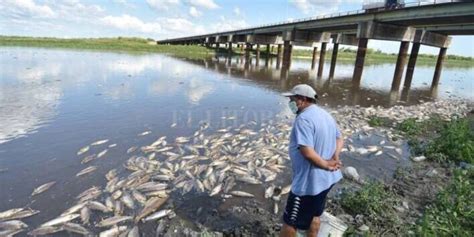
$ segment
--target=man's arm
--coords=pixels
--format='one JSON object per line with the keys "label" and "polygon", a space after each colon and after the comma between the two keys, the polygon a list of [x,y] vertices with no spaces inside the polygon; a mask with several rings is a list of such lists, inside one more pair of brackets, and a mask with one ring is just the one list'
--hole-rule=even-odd
{"label": "man's arm", "polygon": [[339,160],[332,159],[330,160],[325,160],[322,158],[320,156],[313,148],[306,146],[301,146],[300,144],[299,149],[300,151],[303,156],[304,157],[309,160],[312,164],[322,169],[332,171],[339,169],[340,164]]}
{"label": "man's arm", "polygon": [[340,137],[336,139],[336,149],[334,155],[333,154],[332,159],[339,161],[339,155],[343,147],[344,143],[344,140],[341,135]]}

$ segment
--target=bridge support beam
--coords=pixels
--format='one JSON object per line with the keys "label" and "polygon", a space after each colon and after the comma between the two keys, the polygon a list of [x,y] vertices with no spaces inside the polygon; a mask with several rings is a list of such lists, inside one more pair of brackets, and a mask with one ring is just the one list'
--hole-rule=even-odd
{"label": "bridge support beam", "polygon": [[250,58],[250,53],[252,46],[250,43],[246,43],[245,54],[245,59],[246,63],[249,62]]}
{"label": "bridge support beam", "polygon": [[232,54],[232,42],[228,42],[228,53],[231,54]]}
{"label": "bridge support beam", "polygon": [[270,44],[267,44],[266,47],[266,57],[270,57]]}
{"label": "bridge support beam", "polygon": [[433,88],[438,86],[438,85],[440,78],[443,64],[446,54],[447,48],[440,48],[439,54],[438,56],[437,63],[435,69],[434,75],[431,87]]}
{"label": "bridge support beam", "polygon": [[360,82],[363,70],[365,59],[367,49],[368,39],[366,38],[359,38],[358,47],[356,58],[355,66],[353,74],[353,82],[359,86]]}
{"label": "bridge support beam", "polygon": [[260,44],[257,44],[256,47],[256,66],[260,65],[259,64],[260,54]]}
{"label": "bridge support beam", "polygon": [[283,61],[282,63],[283,67],[288,69],[291,65],[291,64],[292,46],[290,41],[289,40],[285,40],[284,43]]}
{"label": "bridge support beam", "polygon": [[330,79],[334,77],[335,69],[336,64],[337,60],[338,51],[339,43],[334,43],[333,49],[332,51],[331,64],[330,68],[329,77]]}
{"label": "bridge support beam", "polygon": [[413,76],[416,63],[418,54],[420,47],[420,43],[415,43],[417,42],[413,43],[411,52],[408,64],[404,82],[404,88],[409,89],[411,86],[411,84]]}
{"label": "bridge support beam", "polygon": [[322,42],[321,45],[320,56],[319,60],[318,71],[317,76],[320,77],[322,76],[323,72],[325,58],[326,52],[326,47],[327,43],[326,42]]}
{"label": "bridge support beam", "polygon": [[317,58],[317,47],[313,47],[312,61],[311,65],[311,69],[314,69],[315,67],[316,62]]}
{"label": "bridge support beam", "polygon": [[280,67],[282,56],[282,44],[278,44],[277,49],[277,56],[276,65],[276,69],[279,69]]}
{"label": "bridge support beam", "polygon": [[394,77],[392,83],[391,89],[392,91],[396,91],[398,92],[400,85],[404,69],[406,64],[407,58],[407,54],[410,42],[404,41],[402,41],[400,45],[399,52],[395,68]]}

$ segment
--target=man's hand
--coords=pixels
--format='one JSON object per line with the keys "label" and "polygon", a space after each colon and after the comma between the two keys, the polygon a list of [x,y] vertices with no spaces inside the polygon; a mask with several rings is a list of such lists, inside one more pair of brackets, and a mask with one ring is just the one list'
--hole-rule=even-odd
{"label": "man's hand", "polygon": [[338,157],[337,158],[333,157],[332,159],[328,160],[325,162],[326,164],[324,168],[325,169],[329,171],[334,171],[338,170],[342,166],[342,162],[340,161]]}

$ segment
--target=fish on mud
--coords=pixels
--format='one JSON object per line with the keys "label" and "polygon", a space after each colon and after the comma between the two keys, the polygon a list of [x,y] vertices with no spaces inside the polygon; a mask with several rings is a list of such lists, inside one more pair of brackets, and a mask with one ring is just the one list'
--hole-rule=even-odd
{"label": "fish on mud", "polygon": [[11,209],[0,213],[0,221],[4,221],[16,219],[20,219],[32,216],[37,214],[41,211],[31,209],[17,208],[13,209]]}
{"label": "fish on mud", "polygon": [[114,216],[106,219],[104,219],[97,224],[96,223],[96,227],[101,227],[112,226],[122,222],[129,221],[133,219],[133,217],[131,216]]}
{"label": "fish on mud", "polygon": [[165,210],[161,210],[150,215],[143,219],[142,222],[145,222],[153,220],[157,220],[166,216],[172,213],[174,211],[170,209],[163,209]]}
{"label": "fish on mud", "polygon": [[68,222],[69,222],[81,216],[78,214],[70,214],[68,215],[60,216],[56,218],[42,224],[41,226],[43,227],[54,226]]}
{"label": "fish on mud", "polygon": [[115,226],[110,229],[100,232],[99,237],[116,237],[120,235],[122,233],[126,232],[128,230],[127,226]]}
{"label": "fish on mud", "polygon": [[100,158],[104,156],[108,151],[108,149],[106,149],[97,154],[97,158]]}
{"label": "fish on mud", "polygon": [[21,229],[28,228],[28,225],[23,222],[19,220],[9,220],[11,221],[0,222],[0,229],[12,230],[16,230]]}
{"label": "fish on mud", "polygon": [[147,202],[143,208],[136,217],[134,222],[138,222],[139,221],[161,207],[168,199],[168,197],[163,197],[165,198],[153,198],[148,201]]}
{"label": "fish on mud", "polygon": [[231,191],[230,193],[235,196],[242,197],[254,197],[254,195],[243,191]]}
{"label": "fish on mud", "polygon": [[35,196],[36,195],[44,192],[53,186],[56,182],[57,181],[54,181],[46,183],[42,185],[41,185],[35,189],[34,190],[31,195],[31,196]]}
{"label": "fish on mud", "polygon": [[96,170],[98,168],[95,166],[90,166],[82,170],[78,173],[77,172],[76,177],[78,177],[92,172]]}
{"label": "fish on mud", "polygon": [[85,236],[90,236],[91,234],[91,232],[81,225],[80,224],[72,223],[65,223],[63,226],[63,228],[64,230],[69,232],[74,233]]}
{"label": "fish on mud", "polygon": [[29,232],[28,231],[28,235],[32,236],[45,235],[50,235],[58,232],[63,231],[63,227],[61,226],[41,226],[37,228]]}

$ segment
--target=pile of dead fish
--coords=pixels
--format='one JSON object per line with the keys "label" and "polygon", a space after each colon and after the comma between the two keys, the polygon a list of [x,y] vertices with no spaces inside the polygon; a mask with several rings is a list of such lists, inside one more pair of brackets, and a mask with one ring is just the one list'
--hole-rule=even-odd
{"label": "pile of dead fish", "polygon": [[[77,202],[59,216],[42,224],[28,233],[30,235],[47,235],[63,231],[89,236],[99,232],[99,236],[139,236],[139,222],[155,221],[165,217],[175,216],[173,209],[160,209],[167,201],[171,192],[177,192],[183,195],[191,191],[214,197],[227,199],[233,197],[252,198],[256,195],[235,188],[237,183],[260,185],[265,189],[265,198],[272,198],[274,202],[274,212],[278,213],[278,204],[280,197],[290,191],[290,186],[278,187],[271,183],[286,166],[288,141],[291,126],[287,122],[273,123],[271,121],[260,125],[259,130],[247,128],[253,125],[221,129],[210,135],[205,135],[208,124],[202,124],[192,136],[169,139],[164,135],[149,145],[130,147],[126,152],[131,156],[123,166],[128,172],[112,169],[105,176],[107,183],[104,188],[94,186],[84,191],[76,197]],[[24,231],[28,226],[18,219],[33,215],[38,211],[13,209],[0,214],[0,220],[9,222],[2,222],[1,228],[11,235]],[[82,158],[83,164],[105,156],[108,150],[117,144],[106,145],[110,142],[106,139],[97,141],[80,149],[76,154]],[[53,186],[55,181],[38,186],[31,195],[38,195]],[[88,175],[96,170],[97,166],[90,166],[78,172],[76,176]],[[97,154],[89,154],[91,146],[104,146],[103,150]],[[119,177],[119,173],[129,173],[128,177]],[[150,135],[151,131],[146,131],[138,136]]]}

